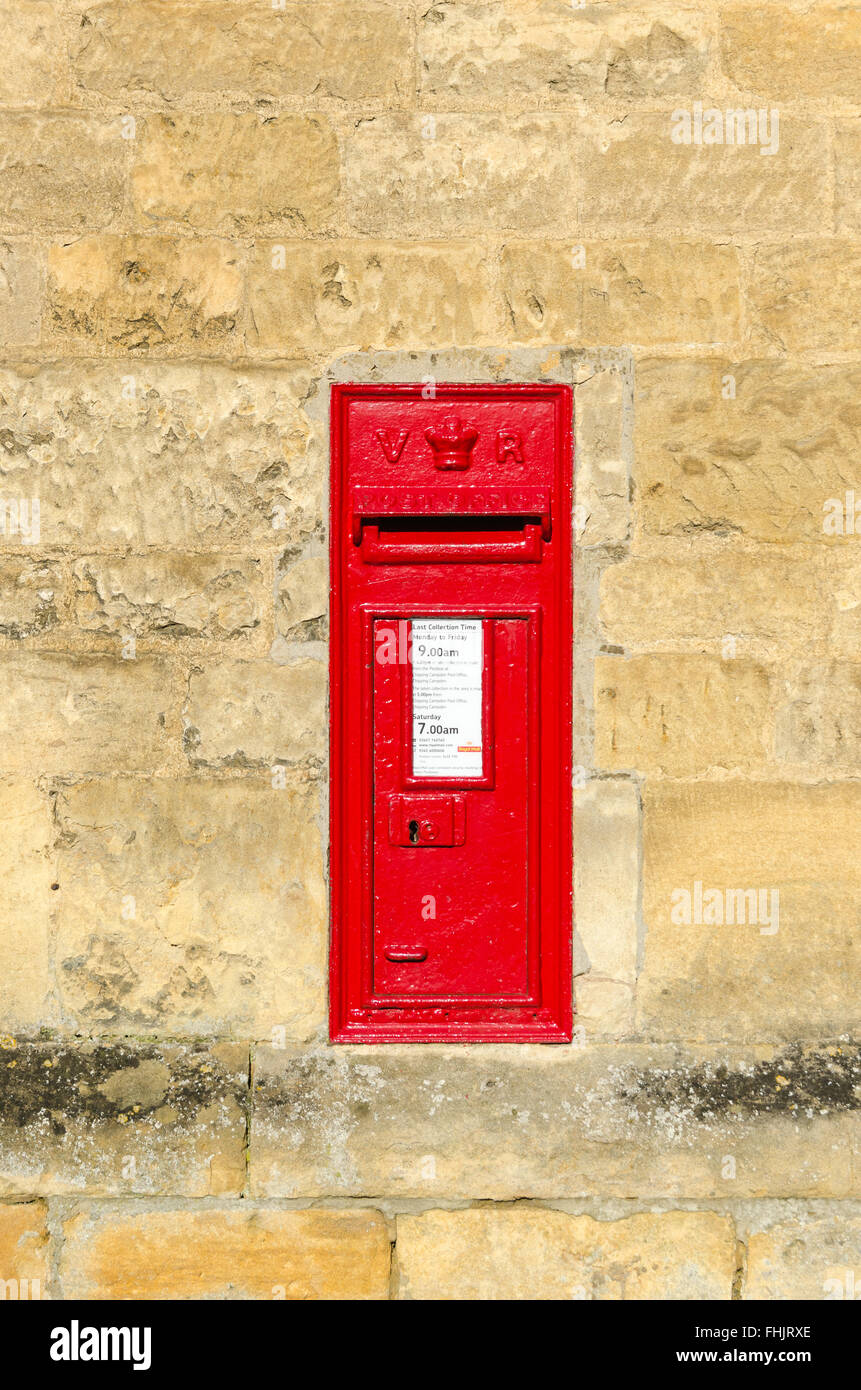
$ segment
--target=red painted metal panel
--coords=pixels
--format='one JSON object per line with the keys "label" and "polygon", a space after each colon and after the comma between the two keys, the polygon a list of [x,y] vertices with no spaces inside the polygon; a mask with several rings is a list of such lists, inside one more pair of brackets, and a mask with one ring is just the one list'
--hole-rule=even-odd
{"label": "red painted metal panel", "polygon": [[332,388],[331,561],[331,1034],[333,1041],[568,1041],[571,1036],[571,721],[572,715],[571,390],[562,386],[441,386],[430,400],[421,385],[347,386]]}

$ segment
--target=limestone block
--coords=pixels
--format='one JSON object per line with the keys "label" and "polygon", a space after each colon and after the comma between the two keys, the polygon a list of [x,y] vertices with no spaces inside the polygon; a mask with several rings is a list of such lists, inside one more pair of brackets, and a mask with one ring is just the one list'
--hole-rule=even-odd
{"label": "limestone block", "polygon": [[11,107],[60,105],[67,99],[69,77],[62,9],[52,0],[0,0],[0,31],[4,36],[4,51],[0,69],[0,104]]}
{"label": "limestone block", "polygon": [[858,1058],[850,1047],[662,1046],[613,1042],[589,1044],[581,1047],[374,1047],[255,1050],[252,1192],[261,1197],[361,1196],[382,1191],[392,1197],[494,1200],[600,1197],[675,1199],[775,1196],[844,1196],[851,1191]]}
{"label": "limestone block", "polygon": [[484,1208],[462,1211],[433,1211],[398,1217],[397,1248],[401,1299],[468,1300],[545,1300],[730,1299],[735,1265],[735,1241],[731,1220],[713,1213],[675,1212],[636,1215],[616,1221],[599,1221],[591,1217],[535,1208]]}
{"label": "limestone block", "polygon": [[736,342],[740,336],[741,302],[737,253],[734,247],[670,241],[578,242],[575,234],[563,244],[539,242],[513,242],[504,248],[502,265],[503,290],[513,321],[514,331],[519,341],[549,341],[604,345],[623,344],[644,345]]}
{"label": "limestone block", "polygon": [[318,231],[331,224],[340,180],[338,142],[326,117],[282,114],[218,113],[147,115],[144,131],[136,144],[132,186],[135,209],[143,224],[153,226],[170,223],[231,234],[261,227],[282,226],[291,232]]}
{"label": "limestone block", "polygon": [[742,1297],[749,1300],[857,1300],[861,1284],[861,1261],[859,1257],[859,1239],[861,1235],[861,1219],[855,1214],[838,1211],[820,1217],[803,1214],[753,1230],[748,1239],[747,1273]]}
{"label": "limestone block", "polygon": [[248,1049],[231,1043],[160,1046],[142,1043],[20,1043],[12,1050],[0,1049],[0,1195],[43,1194],[238,1196],[245,1182],[245,1101],[248,1071]]}
{"label": "limestone block", "polygon": [[241,1036],[302,1040],[325,1024],[326,894],[318,790],[296,774],[275,785],[268,775],[231,781],[97,780],[62,789],[57,803],[61,837],[56,948],[57,978],[64,1011],[80,1030],[98,1033],[141,1032],[178,1036],[233,1032]]}
{"label": "limestone block", "polygon": [[367,241],[256,243],[249,270],[249,346],[286,353],[334,354],[352,349],[428,347],[497,342],[503,335],[493,291],[493,272],[486,249],[478,245]]}
{"label": "limestone block", "polygon": [[59,623],[64,604],[64,581],[59,565],[26,555],[8,553],[0,558],[0,635],[11,641],[21,641],[50,631]]}
{"label": "limestone block", "polygon": [[[635,465],[636,505],[642,527],[649,533],[740,535],[771,542],[822,541],[824,505],[828,498],[841,498],[858,482],[854,462],[861,448],[861,415],[858,408],[861,372],[855,364],[812,366],[776,361],[652,361],[637,363],[635,393]],[[847,543],[844,536],[828,543]]]}
{"label": "limestone block", "polygon": [[621,371],[612,371],[595,366],[594,371],[587,367],[585,379],[577,383],[575,390],[575,499],[574,522],[575,542],[583,547],[618,544],[627,540],[630,523],[630,448],[627,432],[626,411],[629,387]]}
{"label": "limestone block", "polygon": [[808,651],[827,640],[835,600],[828,594],[830,567],[820,547],[796,547],[789,554],[766,547],[753,551],[694,537],[670,540],[662,551],[636,554],[604,571],[601,580],[601,629],[606,641],[633,650],[653,648],[656,643],[707,642],[717,644],[729,659],[742,652],[744,644],[760,643],[769,649]]}
{"label": "limestone block", "polygon": [[290,640],[319,640],[325,636],[329,597],[329,568],[327,558],[322,555],[302,556],[288,564],[279,578],[276,608],[276,619],[279,632]]}
{"label": "limestone block", "polygon": [[539,115],[505,117],[498,115],[397,115],[373,116],[356,125],[345,142],[345,202],[350,226],[361,233],[379,236],[415,236],[438,237],[509,230],[548,233],[555,227],[561,232],[570,224],[576,200],[575,130],[569,118]]}
{"label": "limestone block", "polygon": [[[0,784],[0,880],[3,884],[3,929],[0,935],[0,1031],[4,1034],[21,1029],[34,1032],[56,1020],[56,1006],[52,998],[51,952],[51,917],[55,894],[50,887],[54,881],[54,832],[51,803],[47,794],[32,784],[19,780],[4,779]],[[0,1068],[9,1059],[0,1051]]]}
{"label": "limestone block", "polygon": [[791,242],[757,247],[753,253],[750,283],[748,294],[753,340],[782,351],[858,349],[861,344],[861,244],[837,239],[801,243]]}
{"label": "limestone block", "polygon": [[0,118],[0,230],[33,236],[38,230],[76,232],[92,227],[102,228],[112,224],[122,207],[128,147],[119,120],[53,113],[25,114],[1,113]]}
{"label": "limestone block", "polygon": [[664,653],[632,656],[600,655],[595,662],[595,756],[598,767],[610,771],[633,770],[682,778],[715,769],[753,769],[765,765],[773,754],[773,735],[769,672],[760,664],[741,658],[729,662],[707,655]]}
{"label": "limestone block", "polygon": [[38,343],[41,323],[41,267],[39,254],[23,241],[0,240],[0,343],[4,348],[32,346]]}
{"label": "limestone block", "polygon": [[76,619],[81,628],[96,633],[140,636],[145,638],[173,640],[187,637],[226,641],[249,638],[261,626],[266,608],[266,579],[261,561],[240,556],[212,554],[202,555],[174,553],[155,557],[151,553],[144,556],[107,557],[91,556],[75,562]]}
{"label": "limestone block", "polygon": [[0,1204],[0,1296],[6,1301],[33,1301],[45,1298],[50,1275],[47,1252],[49,1238],[47,1229],[45,1204],[40,1201],[16,1204]]}
{"label": "limestone block", "polygon": [[756,10],[737,5],[721,12],[721,61],[724,72],[745,92],[761,99],[819,100],[832,103],[858,103],[858,71],[861,60],[861,15],[852,7],[820,5],[803,13],[784,5]]}
{"label": "limestone block", "polygon": [[30,770],[33,774],[136,771],[156,772],[165,768],[179,751],[180,682],[178,674],[163,661],[144,657],[133,659],[34,653],[6,654],[0,668],[0,763],[7,771]]}
{"label": "limestone block", "polygon": [[326,669],[323,661],[303,658],[282,667],[267,661],[225,662],[193,670],[185,712],[184,745],[193,766],[270,766],[276,763],[299,764],[318,768],[326,749]]}
{"label": "limestone block", "polygon": [[377,1300],[388,1298],[390,1249],[385,1221],[378,1212],[361,1210],[274,1210],[243,1205],[243,1209],[214,1207],[199,1211],[91,1208],[69,1219],[65,1225],[61,1273],[65,1298],[112,1300],[180,1299]]}
{"label": "limestone block", "polygon": [[412,84],[410,19],[404,7],[364,0],[346,7],[334,0],[292,0],[282,10],[255,0],[94,0],[75,0],[82,20],[71,47],[72,78],[82,98],[95,93],[116,98],[186,103],[214,95],[232,98],[289,97],[357,102],[375,100],[394,102],[406,95]]}
{"label": "limestone block", "polygon": [[582,99],[596,103],[606,97],[629,100],[700,91],[712,44],[707,19],[677,5],[620,4],[605,8],[591,5],[586,14],[562,0],[495,0],[491,3],[460,0],[456,3],[436,3],[419,13],[418,36],[422,95],[429,106],[491,103],[495,108],[514,104],[571,105]]}
{"label": "limestone block", "polygon": [[120,236],[105,234],[50,246],[48,257],[46,336],[54,348],[115,353],[142,352],[223,354],[241,352],[243,324],[243,248],[215,238],[171,238],[155,236]]}
{"label": "limestone block", "polygon": [[[724,238],[735,232],[747,234],[770,231],[783,237],[795,231],[820,232],[827,207],[826,131],[822,125],[807,118],[785,116],[778,124],[776,153],[762,154],[766,144],[689,144],[673,142],[673,111],[669,103],[664,113],[632,114],[622,121],[594,121],[591,131],[584,134],[581,220],[590,235],[605,235],[604,226],[648,228],[650,232],[710,232]],[[712,106],[708,94],[700,94],[704,107]],[[683,102],[678,109],[688,110],[691,104]]]}
{"label": "limestone block", "polygon": [[[3,443],[0,483],[5,497],[39,498],[41,543],[46,547],[68,546],[85,556],[102,547],[158,546],[185,550],[222,543],[299,542],[321,529],[325,469],[315,449],[314,431],[299,402],[308,374],[294,366],[239,368],[208,363],[135,362],[78,363],[0,368],[0,433]],[[0,542],[7,550],[21,551],[21,536],[7,534]]]}
{"label": "limestone block", "polygon": [[[841,1037],[858,1023],[857,973],[859,968],[859,825],[859,784],[803,785],[734,782],[716,785],[647,786],[644,796],[644,913],[646,921],[645,962],[638,989],[639,1024],[649,1037],[723,1039]],[[697,912],[696,883],[700,885],[702,908]],[[756,921],[751,898],[746,890],[756,890]]]}

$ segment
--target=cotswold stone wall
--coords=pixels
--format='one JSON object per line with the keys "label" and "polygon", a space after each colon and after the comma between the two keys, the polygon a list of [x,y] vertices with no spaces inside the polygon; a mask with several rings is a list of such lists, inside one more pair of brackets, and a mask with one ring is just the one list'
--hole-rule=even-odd
{"label": "cotswold stone wall", "polygon": [[[861,885],[861,12],[850,4],[478,0],[0,0],[0,501],[0,1278],[8,1296],[195,1297],[841,1298],[860,1290],[856,1055]],[[576,389],[577,497],[575,1043],[561,1047],[331,1047],[327,1040],[326,718],[328,385],[333,380],[418,380],[570,381]]]}

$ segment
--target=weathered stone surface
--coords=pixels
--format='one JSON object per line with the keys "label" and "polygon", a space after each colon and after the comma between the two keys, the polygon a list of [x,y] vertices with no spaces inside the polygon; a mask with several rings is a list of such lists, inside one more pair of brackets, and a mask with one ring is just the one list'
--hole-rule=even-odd
{"label": "weathered stone surface", "polygon": [[0,557],[0,636],[11,641],[21,641],[52,630],[59,622],[63,601],[64,582],[59,565],[26,556],[7,554]]}
{"label": "weathered stone surface", "polygon": [[578,944],[585,958],[576,974],[577,1022],[588,1034],[627,1031],[633,1020],[633,989],[637,972],[640,820],[639,795],[636,785],[620,779],[594,780],[574,789],[575,910]]}
{"label": "weathered stone surface", "polygon": [[778,760],[818,768],[827,767],[833,776],[839,771],[852,776],[861,772],[861,666],[856,662],[826,662],[812,665],[808,659],[798,671],[787,672],[785,691],[778,706],[776,748]]}
{"label": "weathered stone surface", "polygon": [[93,1299],[372,1300],[388,1299],[390,1247],[385,1220],[377,1211],[319,1210],[278,1211],[244,1205],[241,1209],[219,1208],[202,1211],[90,1208],[65,1223],[61,1273],[64,1297]]}
{"label": "weathered stone surface", "polygon": [[634,992],[632,986],[614,981],[600,978],[591,972],[577,977],[575,983],[575,1042],[579,1044],[585,1041],[627,1037],[632,1034],[634,1014]]}
{"label": "weathered stone surface", "polygon": [[624,542],[627,538],[630,524],[630,446],[626,416],[626,409],[630,385],[623,370],[610,370],[584,365],[583,380],[578,381],[574,394],[575,412],[575,502],[574,521],[575,541],[579,546],[588,547]]}
{"label": "weathered stone surface", "polygon": [[859,104],[858,72],[861,61],[861,16],[855,8],[820,5],[802,13],[786,6],[752,9],[748,6],[736,6],[721,12],[721,61],[724,72],[745,92],[764,99],[816,100]]}
{"label": "weathered stone surface", "polygon": [[773,734],[768,671],[760,664],[743,659],[724,662],[712,656],[693,654],[645,654],[629,657],[600,655],[595,663],[595,757],[598,767],[609,771],[636,770],[682,778],[715,769],[758,768],[772,756]]}
{"label": "weathered stone surface", "polygon": [[0,241],[0,344],[4,347],[30,346],[38,343],[41,323],[41,268],[38,254],[23,242]]}
{"label": "weathered stone surface", "polygon": [[345,142],[345,200],[350,226],[362,233],[384,236],[445,236],[514,229],[526,232],[565,230],[570,224],[576,197],[575,129],[569,118],[548,116],[509,117],[478,115],[410,115],[374,116],[356,125]]}
{"label": "weathered stone surface", "polygon": [[346,8],[341,4],[306,0],[286,5],[283,10],[252,0],[91,0],[78,0],[83,20],[71,48],[73,78],[82,93],[93,92],[123,98],[172,101],[206,96],[330,98],[342,101],[397,100],[412,86],[410,22],[405,7],[363,0]]}
{"label": "weathered stone surface", "polygon": [[46,336],[55,346],[124,353],[150,350],[213,353],[241,350],[243,249],[226,240],[102,235],[51,246],[48,257]]}
{"label": "weathered stone surface", "polygon": [[145,224],[177,223],[196,228],[237,234],[248,228],[281,226],[292,232],[323,230],[331,222],[340,183],[338,142],[326,117],[312,116],[220,112],[147,117],[144,133],[137,143],[132,182],[135,209]]}
{"label": "weathered stone surface", "polygon": [[326,634],[329,593],[329,567],[326,555],[302,556],[287,566],[279,580],[276,609],[277,631],[290,640],[321,640]]}
{"label": "weathered stone surface", "polygon": [[825,500],[843,495],[857,483],[855,460],[861,450],[861,370],[854,364],[814,367],[781,362],[651,361],[637,364],[635,410],[635,464],[636,504],[644,530],[671,534],[736,533],[767,541],[822,540]]}
{"label": "weathered stone surface", "polygon": [[326,667],[322,661],[302,657],[284,666],[265,661],[238,663],[226,662],[193,669],[184,714],[184,747],[193,766],[254,766],[280,764],[302,764],[316,769],[324,756],[326,729]]}
{"label": "weathered stone surface", "polygon": [[14,1051],[0,1051],[0,1195],[23,1193],[116,1195],[159,1194],[199,1197],[240,1194],[245,1178],[244,1142],[248,1049],[236,1044],[165,1046],[146,1044],[76,1044],[20,1043]]}
{"label": "weathered stone surface", "polygon": [[828,646],[829,653],[835,657],[856,659],[861,648],[861,553],[853,549],[853,537],[846,537],[846,548],[842,554],[829,551],[829,575],[830,583],[829,606],[831,618]]}
{"label": "weathered stone surface", "polygon": [[782,350],[829,349],[856,349],[861,347],[861,243],[838,240],[819,240],[814,242],[761,245],[754,249],[748,294],[754,340]]}
{"label": "weathered stone surface", "polygon": [[62,9],[52,0],[0,0],[0,31],[4,36],[4,51],[0,66],[0,105],[16,107],[22,106],[62,104],[67,98],[69,78]]}
{"label": "weathered stone surface", "polygon": [[834,139],[835,149],[835,190],[837,229],[840,232],[861,233],[861,120],[856,120],[836,127]]}
{"label": "weathered stone surface", "polygon": [[572,383],[581,368],[586,376],[594,367],[618,369],[630,360],[624,352],[596,362],[568,347],[543,345],[531,348],[502,346],[498,343],[481,348],[452,346],[445,348],[377,350],[344,354],[332,365],[331,380],[336,381],[400,382],[414,374],[420,378],[427,373],[437,380],[463,384],[488,383],[513,383],[532,384],[538,381]]}
{"label": "weathered stone surface", "polygon": [[120,121],[63,114],[1,114],[0,119],[0,229],[7,232],[32,234],[36,229],[71,232],[110,225],[121,209],[127,156],[127,143],[121,136]]}
{"label": "weathered stone surface", "polygon": [[0,665],[0,767],[7,771],[30,770],[37,775],[55,773],[140,771],[157,772],[165,767],[179,747],[180,686],[177,676],[165,662],[148,658],[132,659],[30,653],[6,654]]}
{"label": "weathered stone surface", "polygon": [[606,227],[642,227],[661,232],[711,232],[723,237],[735,232],[771,231],[782,236],[793,231],[819,232],[827,215],[826,129],[813,120],[791,117],[780,120],[778,152],[763,156],[760,145],[702,145],[672,142],[673,115],[669,107],[664,114],[633,114],[622,120],[596,124],[584,142],[581,218],[589,235],[606,235]]}
{"label": "weathered stone surface", "polygon": [[268,775],[235,781],[97,780],[62,789],[57,800],[61,844],[58,860],[56,975],[64,1013],[80,1030],[105,1033],[154,1032],[175,1036],[233,1032],[242,1036],[303,1040],[325,1026],[326,898],[319,789],[294,774],[275,787]]}
{"label": "weathered stone surface", "polygon": [[[72,545],[79,555],[95,548],[152,545],[182,549],[240,540],[243,545],[288,538],[293,545],[322,527],[323,465],[313,451],[312,429],[299,404],[307,375],[289,367],[258,368],[134,361],[0,369],[0,496],[41,499],[41,541],[45,546]],[[19,550],[20,536],[0,537],[1,544]]]}
{"label": "weathered stone surface", "polygon": [[[4,780],[0,784],[0,881],[3,885],[3,929],[0,935],[0,1032],[21,1029],[36,1031],[39,1027],[55,1021],[56,1008],[52,1000],[51,955],[51,924],[54,832],[49,796],[28,782]],[[0,1052],[0,1069],[7,1059]]]}
{"label": "weathered stone surface", "polygon": [[747,1241],[747,1268],[742,1297],[748,1300],[856,1300],[861,1283],[861,1260],[858,1255],[861,1236],[861,1216],[840,1210],[824,1216],[802,1214],[752,1231]]}
{"label": "weathered stone surface", "polygon": [[735,342],[740,336],[740,296],[737,252],[732,246],[662,242],[589,242],[579,245],[568,242],[563,245],[515,241],[504,249],[502,265],[503,290],[517,339],[601,344],[630,343],[641,345]]}
{"label": "weathered stone surface", "polygon": [[796,547],[788,554],[767,547],[754,551],[695,537],[672,540],[607,568],[601,578],[601,630],[606,640],[631,650],[654,649],[655,644],[714,643],[729,660],[753,644],[773,657],[775,646],[806,651],[828,645],[836,577],[820,547]]}
{"label": "weathered stone surface", "polygon": [[637,1215],[613,1222],[537,1208],[483,1208],[463,1211],[430,1211],[417,1215],[398,1215],[397,1244],[400,1298],[427,1300],[545,1300],[730,1299],[735,1265],[735,1238],[731,1220],[713,1213],[679,1212]]}
{"label": "weathered stone surface", "polygon": [[676,5],[643,6],[622,4],[602,9],[593,6],[584,14],[563,0],[495,0],[491,3],[460,0],[456,3],[436,3],[419,13],[418,36],[422,95],[434,108],[471,102],[499,106],[520,102],[560,105],[605,98],[630,99],[700,91],[711,46],[709,28],[701,17]]}
{"label": "weathered stone surface", "polygon": [[45,1296],[49,1279],[49,1267],[47,1255],[48,1237],[45,1205],[40,1202],[0,1205],[0,1296],[6,1301],[28,1301],[39,1300]]}
{"label": "weathered stone surface", "polygon": [[492,269],[485,247],[460,244],[425,245],[402,242],[330,242],[256,243],[249,271],[249,345],[284,352],[332,353],[351,349],[417,347],[496,341],[503,335],[493,293]]}
{"label": "weathered stone surface", "polygon": [[74,563],[77,624],[87,631],[173,641],[186,637],[225,641],[250,638],[261,625],[266,607],[267,573],[262,561],[233,555],[175,553],[159,556],[87,557]]}
{"label": "weathered stone surface", "polygon": [[[645,962],[638,986],[639,1026],[646,1036],[665,1039],[796,1039],[845,1036],[857,1027],[861,884],[861,785],[851,782],[817,786],[735,783],[647,786],[644,793],[644,872]],[[695,884],[700,883],[704,907],[696,913]],[[737,896],[757,890],[755,921],[751,896]]]}
{"label": "weathered stone surface", "polygon": [[851,1050],[774,1048],[633,1046],[613,1044],[568,1048],[343,1048],[302,1050],[256,1049],[251,1181],[254,1195],[280,1197],[388,1194],[393,1197],[483,1199],[606,1197],[677,1198],[802,1195],[843,1196],[852,1186],[852,1144],[849,1125],[855,1122],[857,1063]]}

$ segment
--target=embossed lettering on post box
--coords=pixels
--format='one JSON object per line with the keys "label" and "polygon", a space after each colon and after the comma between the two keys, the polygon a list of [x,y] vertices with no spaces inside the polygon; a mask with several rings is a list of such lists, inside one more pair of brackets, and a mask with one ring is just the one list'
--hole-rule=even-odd
{"label": "embossed lettering on post box", "polygon": [[333,1041],[566,1041],[571,1039],[571,723],[572,717],[571,390],[563,386],[437,386],[431,398],[421,385],[332,387],[331,556],[331,1034]]}

